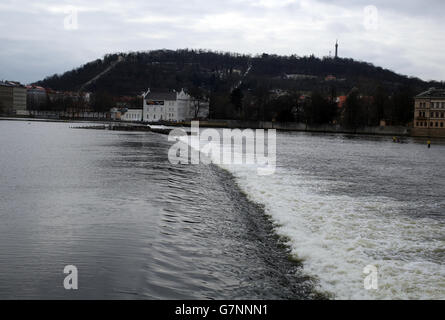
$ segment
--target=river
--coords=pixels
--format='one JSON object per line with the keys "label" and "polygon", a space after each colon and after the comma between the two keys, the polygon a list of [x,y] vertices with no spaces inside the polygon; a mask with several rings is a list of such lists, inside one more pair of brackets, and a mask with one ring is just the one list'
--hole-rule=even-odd
{"label": "river", "polygon": [[[163,134],[72,129],[73,124],[17,121],[0,121],[0,299],[311,299],[323,297],[342,299],[445,299],[445,174],[442,169],[445,163],[445,145],[433,141],[432,149],[427,149],[424,141],[406,138],[403,144],[392,143],[391,138],[383,137],[278,132],[277,137],[277,169],[274,175],[259,177],[254,166],[172,165],[166,157],[171,144]],[[65,265],[75,265],[79,273],[79,290],[64,290]],[[378,290],[365,290],[363,269],[368,265],[376,266],[378,273]]]}

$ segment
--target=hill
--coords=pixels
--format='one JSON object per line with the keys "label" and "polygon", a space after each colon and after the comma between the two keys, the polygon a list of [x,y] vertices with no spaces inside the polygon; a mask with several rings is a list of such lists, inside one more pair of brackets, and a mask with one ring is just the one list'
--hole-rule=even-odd
{"label": "hill", "polygon": [[[405,124],[412,120],[413,104],[413,96],[432,87],[444,87],[444,83],[423,81],[417,78],[408,77],[368,63],[345,58],[318,58],[314,56],[284,56],[264,54],[254,56],[234,53],[184,49],[175,51],[167,50],[110,54],[61,75],[53,75],[35,84],[61,91],[90,91],[96,94],[96,109],[108,109],[110,104],[100,101],[110,101],[109,97],[130,96],[139,95],[147,89],[186,89],[195,96],[210,98],[211,117],[216,118],[294,121],[304,121],[310,123],[325,123],[344,120],[353,125],[376,125],[383,119],[395,124]],[[336,96],[346,95],[354,92],[353,96],[346,103],[347,108],[337,111]],[[311,97],[310,101],[299,101],[302,94]]]}
{"label": "hill", "polygon": [[[149,87],[179,89],[197,86],[212,90],[222,86],[230,87],[239,82],[251,64],[251,70],[245,80],[245,86],[253,87],[260,82],[270,88],[304,91],[322,90],[335,85],[339,94],[345,94],[355,87],[365,94],[372,94],[378,85],[382,85],[390,91],[401,85],[409,85],[415,91],[421,91],[432,86],[442,86],[436,82],[425,82],[417,78],[410,78],[368,63],[344,58],[325,58],[271,55],[265,54],[257,56],[199,50],[155,50],[157,51],[108,54],[103,58],[88,63],[78,68],[60,75],[54,75],[35,83],[55,90],[74,91],[81,89],[94,92],[106,91],[118,96],[139,94]],[[106,70],[108,71],[95,81],[91,81]],[[327,81],[325,78],[331,75],[335,77]]]}

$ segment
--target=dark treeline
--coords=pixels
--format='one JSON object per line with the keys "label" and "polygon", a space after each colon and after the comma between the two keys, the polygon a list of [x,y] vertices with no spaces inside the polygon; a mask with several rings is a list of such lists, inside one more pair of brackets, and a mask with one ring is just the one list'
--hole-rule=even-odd
{"label": "dark treeline", "polygon": [[[106,91],[98,91],[98,92],[91,94],[88,98],[83,95],[75,95],[61,94],[55,97],[51,97],[47,94],[45,101],[40,101],[37,103],[27,100],[27,110],[44,111],[78,112],[92,111],[95,112],[107,112],[119,102],[122,100]],[[128,108],[138,109],[142,108],[142,97],[136,96],[126,100],[124,104]]]}
{"label": "dark treeline", "polygon": [[341,119],[344,125],[352,127],[367,126],[372,126],[379,125],[381,120],[385,120],[386,124],[399,125],[405,125],[413,120],[414,110],[414,99],[415,93],[410,86],[402,86],[390,94],[382,86],[377,86],[374,96],[362,96],[358,89],[354,88],[347,97],[345,105],[341,115]]}
{"label": "dark treeline", "polygon": [[159,50],[157,51],[126,53],[106,55],[103,59],[94,61],[61,75],[54,75],[38,82],[38,85],[64,91],[75,91],[80,89],[83,85],[96,76],[117,60],[119,56],[124,58],[122,62],[118,64],[108,73],[84,89],[88,91],[107,91],[116,95],[134,95],[139,94],[149,88],[166,88],[178,90],[195,86],[209,89],[216,85],[217,80],[223,79],[228,82],[234,82],[239,81],[240,77],[236,70],[245,70],[249,60],[249,56],[230,53],[222,53],[200,50]]}
{"label": "dark treeline", "polygon": [[346,100],[342,105],[337,102],[336,96],[315,91],[306,96],[302,96],[300,92],[287,92],[281,95],[271,92],[267,88],[259,87],[255,90],[249,90],[243,91],[239,89],[234,90],[230,96],[220,93],[213,93],[210,100],[211,118],[220,119],[230,119],[264,121],[293,122],[312,124],[341,124],[348,127],[377,126],[384,120],[387,125],[405,125],[412,121],[414,109],[414,93],[409,86],[402,86],[395,90],[394,93],[389,94],[381,87],[377,87],[375,96],[364,96],[357,88],[353,88],[346,96]]}
{"label": "dark treeline", "polygon": [[[111,54],[61,75],[54,75],[36,83],[42,86],[64,91],[75,91],[81,89],[95,93],[92,105],[95,109],[109,109],[110,97],[133,96],[139,95],[148,88],[157,89],[184,89],[196,96],[210,100],[210,117],[224,119],[295,121],[317,124],[339,122],[352,126],[367,125],[376,125],[383,119],[395,124],[405,124],[412,119],[413,96],[431,87],[443,87],[444,83],[434,82],[425,82],[419,79],[407,77],[368,63],[341,58],[326,58],[270,55],[264,54],[255,56],[203,50],[186,50],[166,50]],[[96,81],[85,87],[86,83],[115,63],[120,57],[124,59]],[[340,109],[336,102],[337,96],[348,96],[346,103]]]}

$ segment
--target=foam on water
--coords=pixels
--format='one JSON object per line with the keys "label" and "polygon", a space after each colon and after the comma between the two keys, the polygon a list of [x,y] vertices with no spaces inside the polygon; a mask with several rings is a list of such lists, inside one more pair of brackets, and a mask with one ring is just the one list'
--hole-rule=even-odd
{"label": "foam on water", "polygon": [[[445,266],[421,257],[426,253],[444,248],[445,241],[430,241],[430,235],[439,233],[444,226],[433,220],[427,219],[394,219],[392,213],[400,210],[403,205],[386,198],[355,198],[344,196],[331,196],[309,193],[298,185],[303,178],[284,169],[278,169],[276,174],[267,178],[258,176],[245,170],[232,170],[240,186],[253,200],[264,204],[267,211],[277,223],[277,233],[289,237],[293,254],[303,260],[305,269],[320,279],[321,288],[332,293],[338,298],[354,299],[367,298],[443,298],[445,294]],[[363,268],[369,264],[377,266],[379,273],[379,290],[364,291],[363,278]],[[311,182],[305,181],[305,186]]]}
{"label": "foam on water", "polygon": [[[248,165],[223,165],[219,165],[233,174],[240,187],[251,200],[264,205],[266,211],[276,224],[276,232],[289,240],[292,254],[303,261],[305,272],[318,279],[320,290],[331,294],[338,299],[445,299],[445,266],[441,260],[445,246],[444,225],[443,221],[397,214],[415,203],[397,201],[388,197],[335,195],[326,192],[336,181],[311,178],[294,169],[278,166],[274,175],[258,176],[256,166]],[[365,290],[363,269],[368,265],[375,265],[378,269],[378,290]],[[183,137],[183,141],[188,143],[197,137]],[[209,142],[201,140],[201,145]],[[226,148],[223,152],[231,152]]]}

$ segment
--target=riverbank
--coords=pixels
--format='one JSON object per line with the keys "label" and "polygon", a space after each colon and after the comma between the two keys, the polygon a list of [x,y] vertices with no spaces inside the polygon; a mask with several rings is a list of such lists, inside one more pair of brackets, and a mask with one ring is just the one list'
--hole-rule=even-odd
{"label": "riverbank", "polygon": [[[284,122],[258,121],[224,120],[204,120],[200,122],[200,127],[216,128],[243,129],[275,129],[281,131],[293,131],[308,132],[367,135],[427,137],[445,138],[445,134],[444,130],[436,130],[432,129],[427,131],[423,130],[413,129],[409,127],[401,126],[368,126],[356,128],[349,128],[339,125],[328,124],[322,125],[309,125],[304,123]],[[108,120],[74,119],[70,120],[56,119],[50,119],[26,117],[17,118],[9,117],[0,117],[0,120],[23,121],[58,122],[92,123],[111,124],[115,125],[115,131],[117,127],[132,128],[132,131],[137,131],[137,128],[142,128],[142,131],[147,131],[146,124],[131,122],[127,122],[112,120]],[[190,127],[192,121],[186,121],[177,123],[162,122],[160,124],[166,128],[179,126],[184,127]],[[165,129],[161,133],[168,133]]]}
{"label": "riverbank", "polygon": [[[293,131],[304,132],[323,133],[346,134],[368,135],[385,136],[409,137],[432,138],[445,138],[445,130],[432,128],[428,129],[413,128],[405,126],[369,126],[354,128],[349,128],[339,125],[328,124],[322,125],[309,125],[304,123],[286,122],[250,121],[228,120],[206,120],[204,121],[200,121],[200,127],[240,129],[275,129],[281,131]],[[171,126],[190,126],[190,121],[172,124],[167,124]]]}
{"label": "riverbank", "polygon": [[[256,121],[223,120],[222,120],[208,120],[204,121],[200,121],[200,126],[203,127],[228,128],[237,128],[244,129],[248,128],[255,129],[274,129],[282,131],[295,131],[310,132],[331,133],[354,134],[378,135],[405,136],[409,136],[411,132],[410,128],[402,126],[395,126],[375,127],[371,126],[355,128],[347,128],[340,125],[324,124],[326,125],[309,125],[304,123],[286,122]],[[189,125],[190,122],[185,122],[181,125]]]}
{"label": "riverbank", "polygon": [[24,117],[9,117],[4,116],[6,117],[0,117],[0,121],[24,121],[33,122],[64,123],[93,123],[91,122],[98,123],[102,123],[106,124],[113,123],[123,123],[120,121],[111,120],[81,119],[60,119],[46,118]]}

